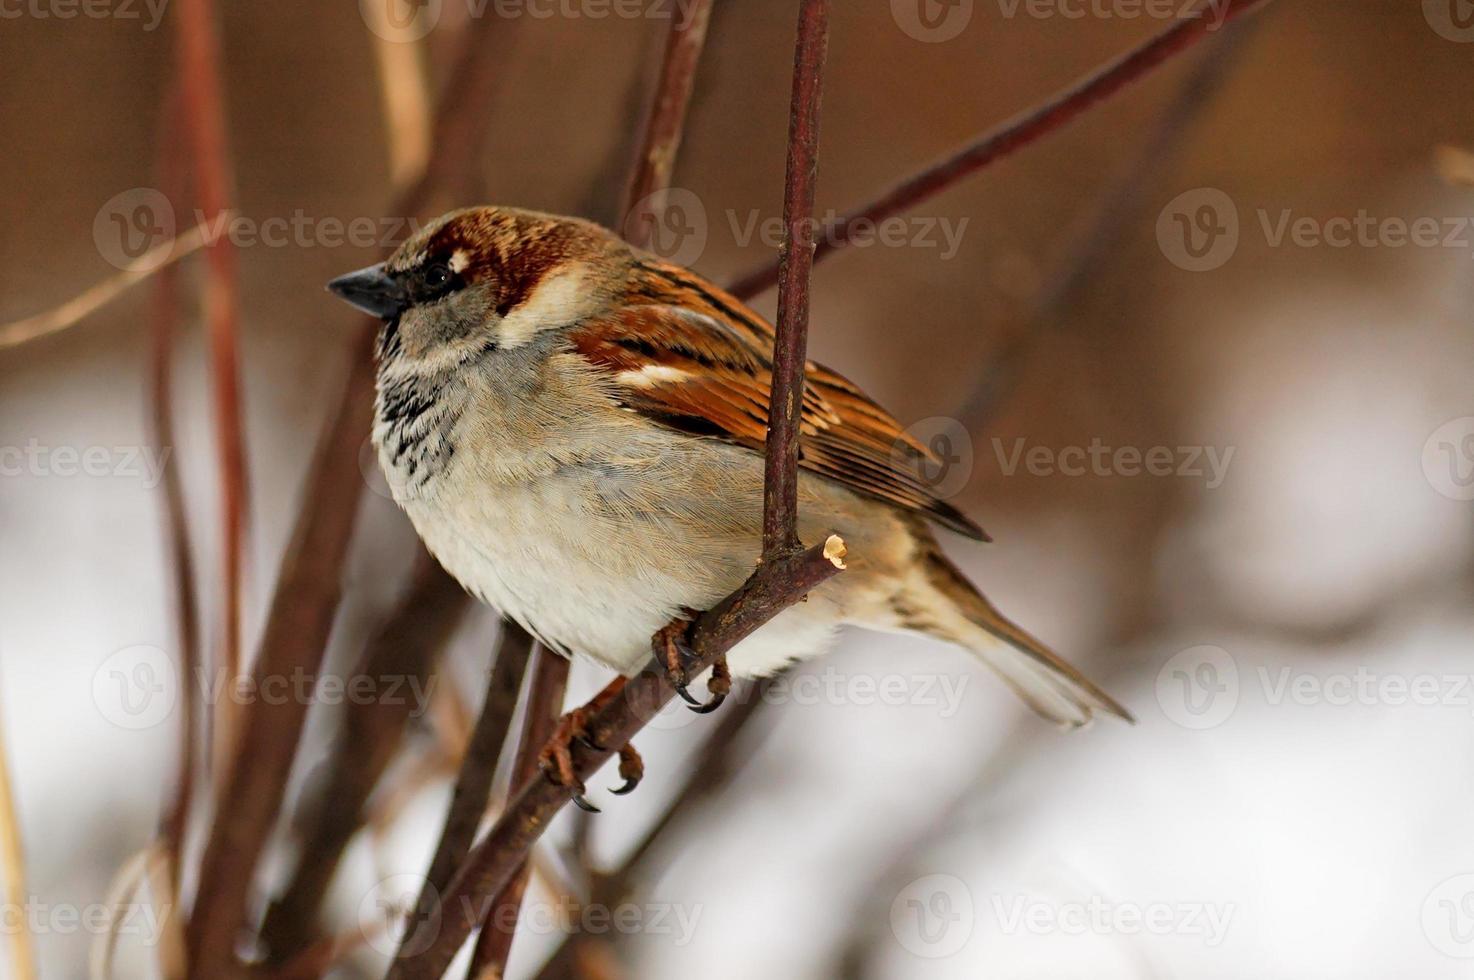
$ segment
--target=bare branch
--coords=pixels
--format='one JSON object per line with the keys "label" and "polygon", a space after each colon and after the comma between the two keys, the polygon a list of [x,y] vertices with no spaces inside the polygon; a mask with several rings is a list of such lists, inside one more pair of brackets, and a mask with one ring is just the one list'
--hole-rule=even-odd
{"label": "bare branch", "polygon": [[[632,172],[620,215],[627,215],[643,199],[668,187],[682,138],[697,67],[704,46],[713,0],[696,0],[687,11],[679,13],[673,10],[660,76],[645,124],[635,167]],[[648,245],[650,227],[643,223],[632,230],[631,243],[642,248]]]}
{"label": "bare branch", "polygon": [[523,679],[533,647],[533,638],[517,624],[504,618],[482,708],[463,757],[440,837],[410,921],[418,921],[434,912],[440,894],[464,859],[486,814],[497,762],[507,741]]}
{"label": "bare branch", "polygon": [[0,326],[0,350],[18,346],[28,341],[69,329],[134,286],[205,246],[209,228],[207,224],[199,224],[179,236],[160,243],[150,249],[127,269],[92,286],[76,297],[46,312]]}
{"label": "bare branch", "polygon": [[[228,235],[219,235],[207,249],[206,312],[212,399],[219,469],[222,534],[222,666],[233,681],[240,671],[243,532],[248,510],[245,439],[242,416],[239,358],[239,287],[235,246]],[[226,137],[219,48],[213,0],[184,0],[179,6],[176,52],[186,134],[191,148],[198,197],[207,223],[227,220],[234,185]],[[227,747],[234,727],[227,701],[217,711],[215,735]]]}
{"label": "bare branch", "polygon": [[[1216,30],[1226,21],[1268,4],[1269,0],[1231,0],[1227,5],[1205,3],[1161,33],[1083,78],[1045,102],[1007,122],[901,182],[879,197],[827,224],[814,257],[819,262],[847,244],[855,225],[867,226],[904,211],[932,197],[970,175],[1057,130],[1087,110],[1150,73],[1156,67]],[[775,259],[734,281],[728,290],[740,298],[748,299],[779,283],[780,265]]]}
{"label": "bare branch", "polygon": [[[374,376],[371,353],[377,322],[365,317],[349,346],[347,375],[340,397],[316,450],[305,485],[303,505],[281,571],[255,669],[256,677],[289,676],[294,669],[317,673],[340,596],[341,572],[362,487],[356,454],[367,435],[372,412]],[[290,701],[275,705],[252,703],[242,715],[242,731],[225,780],[201,868],[200,885],[190,926],[191,975],[227,977],[234,954],[236,932],[245,920],[248,897],[255,870],[281,804],[294,753],[308,706]],[[476,18],[467,24],[457,63],[436,114],[434,153],[424,177],[398,198],[391,213],[413,214],[426,205],[437,182],[456,181],[457,169],[475,158],[472,152],[447,160],[448,147],[479,147],[492,119],[484,103],[493,73],[487,62],[492,49],[483,42],[489,27],[501,22],[495,18]],[[477,85],[453,83],[472,79]]]}
{"label": "bare branch", "polygon": [[[540,647],[527,702],[528,706],[513,765],[511,785],[514,790],[539,777],[539,752],[555,731],[566,692],[570,662],[545,647]],[[489,908],[467,974],[467,980],[501,980],[509,957],[528,878],[529,865],[525,862],[496,896]]]}

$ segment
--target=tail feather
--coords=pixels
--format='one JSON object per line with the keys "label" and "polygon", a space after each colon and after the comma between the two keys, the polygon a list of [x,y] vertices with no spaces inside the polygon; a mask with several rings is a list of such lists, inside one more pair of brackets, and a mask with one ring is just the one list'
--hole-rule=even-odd
{"label": "tail feather", "polygon": [[946,630],[970,635],[946,637],[971,649],[1008,684],[1027,705],[1045,718],[1073,729],[1089,723],[1097,711],[1135,722],[1130,713],[1074,667],[1025,630],[1002,615],[940,551],[934,550],[928,557],[928,579],[966,621],[966,628]]}

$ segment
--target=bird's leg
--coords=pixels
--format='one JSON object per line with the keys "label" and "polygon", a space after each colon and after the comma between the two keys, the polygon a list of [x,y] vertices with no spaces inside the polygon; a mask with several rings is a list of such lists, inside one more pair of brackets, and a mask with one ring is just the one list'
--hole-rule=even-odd
{"label": "bird's leg", "polygon": [[[574,789],[573,803],[589,812],[601,812],[584,797],[585,787],[578,778],[572,763],[571,744],[575,739],[597,751],[606,751],[593,740],[588,728],[589,722],[599,711],[621,694],[628,679],[618,676],[588,702],[562,716],[551,738],[539,756],[539,765],[548,778],[556,784]],[[612,792],[624,796],[635,789],[643,774],[643,763],[637,751],[629,744],[619,750],[619,773],[626,783]]]}
{"label": "bird's leg", "polygon": [[732,684],[730,671],[725,656],[719,656],[713,664],[707,686],[712,699],[703,703],[689,692],[690,677],[686,664],[694,656],[685,641],[690,619],[697,614],[691,610],[682,610],[683,618],[672,622],[657,632],[655,639],[657,651],[666,669],[668,680],[682,699],[697,713],[705,714],[717,710],[730,692]]}

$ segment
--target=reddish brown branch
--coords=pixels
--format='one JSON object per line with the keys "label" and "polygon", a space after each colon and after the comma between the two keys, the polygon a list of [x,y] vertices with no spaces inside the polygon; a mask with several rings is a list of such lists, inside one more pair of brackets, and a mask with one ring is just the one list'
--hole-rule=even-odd
{"label": "reddish brown branch", "polygon": [[[269,906],[260,935],[271,963],[279,964],[298,956],[315,937],[319,907],[350,841],[362,823],[369,797],[397,751],[415,706],[410,699],[385,699],[345,706],[343,729],[320,768],[327,781],[320,792],[311,792],[295,822],[303,827],[299,849],[301,858],[285,891]],[[430,555],[420,551],[405,594],[367,644],[355,670],[359,676],[398,678],[412,689],[426,690],[437,660],[468,607],[470,598]]]}
{"label": "reddish brown branch", "polygon": [[[282,567],[254,671],[258,684],[263,678],[318,673],[341,592],[339,584],[362,485],[357,452],[368,434],[375,382],[370,350],[379,323],[366,317],[349,346],[347,375],[340,398],[316,450],[305,485],[303,505]],[[241,730],[225,780],[201,868],[201,882],[189,928],[192,976],[229,977],[237,932],[244,923],[253,875],[284,798],[286,783],[308,706],[293,699],[274,706],[255,701],[241,716]],[[467,111],[486,96],[451,84],[437,110],[436,132],[443,136],[426,171],[454,183],[455,173],[439,162],[439,145],[480,146],[490,124],[490,112]],[[468,23],[460,61],[450,77],[484,79],[490,70],[464,61],[479,62],[491,53],[484,40],[488,27],[501,22],[496,18],[474,18]],[[434,182],[422,178],[396,202],[390,213],[415,214],[428,203]]]}
{"label": "reddish brown branch", "polygon": [[778,318],[773,360],[769,426],[765,449],[765,488],[763,526],[763,561],[800,548],[797,530],[799,423],[802,407],[810,294],[810,277],[815,251],[814,206],[823,64],[827,53],[829,0],[801,0],[795,54],[785,179],[784,210],[785,233],[779,256]]}
{"label": "reddish brown branch", "polygon": [[[503,890],[554,815],[571,800],[574,790],[545,779],[534,779],[517,792],[496,824],[475,847],[443,895],[439,922],[421,920],[417,928],[434,930],[433,936],[412,933],[404,939],[404,948],[388,974],[388,980],[434,980],[442,975],[480,918],[472,914],[486,898]],[[719,656],[840,570],[844,547],[835,536],[794,556],[763,563],[741,590],[696,620],[689,635],[693,653],[693,674],[708,668]],[[653,658],[646,670],[625,685],[623,693],[595,715],[588,728],[590,742],[605,747],[597,750],[578,742],[571,747],[572,761],[578,780],[586,781],[659,712],[674,694],[662,662]]]}
{"label": "reddish brown branch", "polygon": [[[242,575],[242,543],[247,504],[247,478],[240,391],[237,254],[229,235],[221,234],[207,248],[206,312],[215,435],[219,464],[222,532],[222,665],[231,680],[240,670]],[[206,222],[226,221],[234,185],[226,139],[219,48],[212,0],[183,0],[179,7],[176,54],[187,137],[191,148],[197,192]],[[228,738],[232,725],[222,716],[216,735]]]}
{"label": "reddish brown branch", "polygon": [[[642,199],[668,187],[682,138],[697,67],[704,46],[713,0],[697,0],[684,12],[673,8],[663,61],[653,100],[646,119],[636,164],[632,172],[620,214],[626,217]],[[642,222],[630,230],[630,242],[639,247],[647,246],[651,226]]]}
{"label": "reddish brown branch", "polygon": [[462,760],[439,840],[410,921],[418,921],[433,914],[440,894],[464,859],[486,814],[496,767],[508,738],[518,698],[533,646],[533,637],[516,624],[504,619],[483,705]]}
{"label": "reddish brown branch", "polygon": [[[867,227],[923,202],[970,175],[1063,127],[1082,113],[1146,75],[1174,55],[1185,50],[1229,20],[1265,5],[1270,0],[1232,0],[1217,10],[1206,2],[1159,34],[1083,78],[1045,102],[985,134],[946,157],[900,182],[875,200],[827,223],[814,259],[818,262],[848,244],[855,227]],[[735,295],[746,300],[779,283],[781,256],[742,276],[728,288]]]}
{"label": "reddish brown branch", "polygon": [[[540,646],[529,692],[528,706],[513,765],[511,786],[516,789],[539,777],[539,753],[556,729],[567,687],[569,662],[546,648]],[[502,888],[490,905],[467,974],[467,980],[501,980],[509,957],[528,879],[528,864],[524,862],[507,885]]]}
{"label": "reddish brown branch", "polygon": [[[182,854],[193,799],[200,702],[195,700],[192,680],[200,664],[198,604],[186,506],[179,468],[176,460],[163,468],[162,483],[168,561],[173,588],[176,639],[179,645],[182,706],[173,798],[166,812],[161,829],[174,894],[180,894],[183,866]],[[160,454],[173,454],[175,441],[172,413],[172,372],[173,340],[179,324],[179,268],[171,263],[157,270],[149,359],[149,401],[150,437]],[[160,121],[159,186],[171,203],[184,200],[183,162],[179,137],[181,98],[176,85],[164,102]]]}
{"label": "reddish brown branch", "polygon": [[1219,44],[1211,47],[1184,83],[1128,166],[1102,195],[1087,226],[1019,322],[1011,330],[999,350],[989,358],[968,397],[954,414],[968,429],[975,430],[990,419],[1019,381],[1023,364],[1050,328],[1065,319],[1071,307],[1083,297],[1096,272],[1119,250],[1115,247],[1123,228],[1172,157],[1186,133],[1212,98],[1252,22],[1236,26]]}

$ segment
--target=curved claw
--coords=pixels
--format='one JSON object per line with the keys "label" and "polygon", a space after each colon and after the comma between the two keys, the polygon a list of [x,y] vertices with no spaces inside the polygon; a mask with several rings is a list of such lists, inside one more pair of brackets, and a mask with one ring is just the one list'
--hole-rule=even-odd
{"label": "curved claw", "polygon": [[627,779],[625,783],[621,787],[609,790],[613,795],[622,796],[627,795],[635,790],[641,782],[640,778],[635,778]]}
{"label": "curved claw", "polygon": [[602,812],[599,808],[591,803],[582,794],[576,794],[571,798],[575,805],[586,812],[593,813],[598,813]]}
{"label": "curved claw", "polygon": [[707,714],[716,711],[723,703],[727,694],[716,694],[709,702],[703,703],[696,700],[688,696],[687,700],[693,706],[689,709],[694,713],[701,714]]}
{"label": "curved claw", "polygon": [[705,708],[705,704],[690,693],[688,687],[682,685],[676,687],[676,691],[680,697],[695,709]]}

